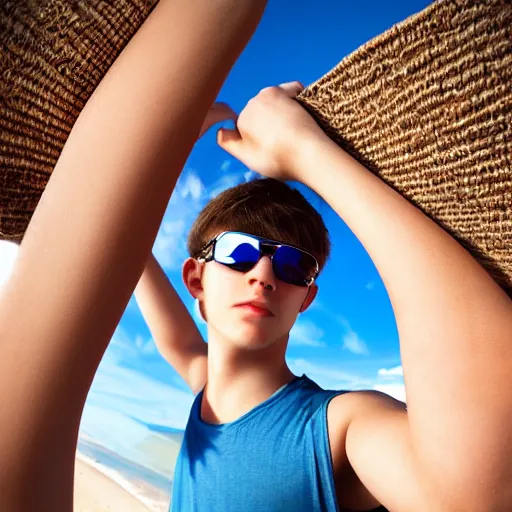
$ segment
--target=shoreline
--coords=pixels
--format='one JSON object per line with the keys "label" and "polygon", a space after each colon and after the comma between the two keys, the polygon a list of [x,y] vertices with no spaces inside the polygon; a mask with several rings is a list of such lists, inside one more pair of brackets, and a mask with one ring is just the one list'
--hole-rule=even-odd
{"label": "shoreline", "polygon": [[106,510],[125,510],[131,512],[166,512],[169,508],[169,500],[163,491],[152,486],[141,479],[129,478],[89,457],[77,450],[75,461],[75,494],[74,502],[75,512],[102,512]]}
{"label": "shoreline", "polygon": [[87,463],[77,458],[75,462],[74,504],[73,508],[75,512],[103,512],[107,510],[124,510],[132,512],[152,512],[150,509],[110,478],[103,473]]}

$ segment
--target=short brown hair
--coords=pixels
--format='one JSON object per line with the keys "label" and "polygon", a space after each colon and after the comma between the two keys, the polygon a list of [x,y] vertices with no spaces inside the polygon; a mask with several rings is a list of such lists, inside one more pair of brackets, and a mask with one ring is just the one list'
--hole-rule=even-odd
{"label": "short brown hair", "polygon": [[187,247],[190,256],[196,257],[207,242],[220,232],[230,230],[239,231],[298,246],[311,253],[317,258],[320,268],[323,268],[329,256],[331,245],[328,231],[320,215],[299,191],[276,179],[264,178],[254,180],[225,190],[209,202],[195,220],[188,237]]}

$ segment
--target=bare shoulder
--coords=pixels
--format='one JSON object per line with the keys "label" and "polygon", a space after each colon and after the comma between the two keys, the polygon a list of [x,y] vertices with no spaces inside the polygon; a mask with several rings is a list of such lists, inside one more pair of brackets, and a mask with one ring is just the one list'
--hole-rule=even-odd
{"label": "bare shoulder", "polygon": [[356,421],[372,420],[376,422],[393,420],[402,421],[406,421],[406,404],[384,393],[373,390],[363,390],[344,393],[336,396],[331,400],[328,406],[327,416],[329,431],[329,435],[338,440],[340,444],[335,447],[344,446],[343,442],[346,436],[349,427]]}
{"label": "bare shoulder", "polygon": [[[363,474],[357,470],[357,464],[351,456],[348,438],[356,436],[360,443],[368,447],[372,446],[375,435],[380,426],[395,433],[406,427],[406,405],[386,394],[378,391],[369,390],[349,392],[335,396],[329,403],[327,414],[328,433],[338,502],[342,509],[372,510],[379,506],[382,502],[379,496],[371,492],[362,480]],[[378,461],[374,459],[375,464],[379,465]],[[376,458],[378,453],[373,453]]]}
{"label": "bare shoulder", "polygon": [[364,390],[362,391],[356,391],[348,392],[338,395],[331,400],[328,407],[328,412],[334,421],[341,421],[342,423],[346,420],[350,421],[353,418],[362,414],[375,416],[393,414],[401,414],[406,412],[406,404],[382,392],[374,390]]}
{"label": "bare shoulder", "polygon": [[[406,421],[406,404],[386,394],[375,390],[359,391],[347,392],[336,396],[329,402],[327,413],[328,428],[331,447],[333,455],[340,450],[345,451],[345,441],[349,427],[355,422],[369,420],[373,422],[398,421]],[[346,454],[340,455],[340,457],[345,458]]]}

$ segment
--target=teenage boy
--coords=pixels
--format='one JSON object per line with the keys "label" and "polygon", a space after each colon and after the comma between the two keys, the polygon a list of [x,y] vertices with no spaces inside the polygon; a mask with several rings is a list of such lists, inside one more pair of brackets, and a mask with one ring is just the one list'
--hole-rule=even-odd
{"label": "teenage boy", "polygon": [[[150,259],[135,294],[160,350],[196,394],[175,472],[172,510],[284,510],[303,511],[369,510],[381,504],[393,511],[495,511],[512,508],[510,431],[507,426],[512,416],[512,398],[507,385],[512,367],[512,303],[507,295],[465,249],[424,214],[327,138],[307,112],[294,99],[303,86],[296,82],[262,90],[241,113],[235,130],[219,130],[218,144],[249,167],[270,178],[231,188],[210,202],[194,224],[188,240],[189,257],[183,265],[183,279],[207,323],[207,346],[154,258]],[[320,217],[298,192],[288,188],[281,180],[299,180],[322,196],[360,239],[378,268],[392,301],[399,332],[408,406],[376,391],[326,392],[306,377],[295,376],[286,365],[285,354],[289,333],[298,315],[307,309],[318,291],[315,281],[329,254],[328,234]]]}
{"label": "teenage boy", "polygon": [[[301,416],[288,415],[290,422],[304,420],[300,428],[278,432],[262,427],[255,440],[233,432],[233,440],[246,440],[253,456],[258,442],[263,456],[247,476],[238,444],[233,446],[233,460],[227,463],[232,483],[268,485],[269,501],[261,492],[241,505],[242,510],[295,510],[296,472],[313,473],[307,464],[322,468],[321,454],[302,437],[318,441],[309,431],[322,432],[314,418],[326,421],[333,469],[342,494],[347,492],[346,507],[364,510],[381,503],[392,511],[512,510],[512,434],[508,428],[512,414],[512,395],[507,392],[512,361],[512,302],[470,254],[436,224],[332,142],[294,99],[301,86],[294,83],[265,89],[242,111],[235,130],[220,130],[219,144],[249,167],[269,178],[301,181],[321,195],[345,221],[365,247],[379,270],[392,302],[398,326],[408,403],[407,408],[385,395],[371,391],[336,394],[326,408],[326,420],[309,414],[317,402],[310,395]],[[154,32],[142,29],[140,42],[180,35],[188,42],[165,63],[152,45],[131,46],[145,66],[152,55],[150,70],[137,68],[137,80],[124,68],[139,102],[126,103],[122,80],[107,80],[72,134],[24,240],[14,274],[4,290],[0,315],[1,336],[0,379],[8,398],[0,407],[1,454],[0,495],[6,510],[70,510],[72,490],[72,461],[81,410],[96,367],[145,265],[176,178],[228,66],[210,65],[236,57],[226,50],[226,42],[242,45],[241,27],[255,25],[263,3],[225,0],[162,3],[179,21],[170,32],[168,20],[154,16]],[[186,265],[185,282],[201,303],[211,332],[230,360],[214,356],[207,366],[205,397],[195,424],[222,428],[272,401],[281,399],[303,381],[281,371],[267,375],[251,362],[273,345],[280,346],[295,317],[315,293],[308,265],[301,266],[306,286],[291,282],[286,267],[275,265],[279,244],[251,244],[261,256],[250,269],[234,269],[239,254],[223,255],[220,233],[210,233],[213,239]],[[189,491],[200,468],[206,475],[214,433],[186,446],[177,470],[183,471],[181,496],[191,509],[201,510]],[[302,459],[292,449],[289,471],[272,463],[271,451],[281,452],[280,442],[304,447]],[[261,307],[240,305],[254,300],[256,293],[272,316],[260,316]],[[178,94],[166,102],[162,91],[172,86]],[[294,492],[279,494],[276,483]],[[314,396],[324,397],[306,380]],[[207,67],[197,74],[198,60]],[[221,390],[232,394],[226,403]],[[67,220],[56,230],[61,215]],[[202,488],[214,497],[216,489]]]}

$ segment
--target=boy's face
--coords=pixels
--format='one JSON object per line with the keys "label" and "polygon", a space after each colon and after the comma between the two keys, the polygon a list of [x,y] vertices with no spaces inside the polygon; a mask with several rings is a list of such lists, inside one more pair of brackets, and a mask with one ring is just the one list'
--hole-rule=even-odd
{"label": "boy's face", "polygon": [[[296,320],[299,313],[307,309],[316,295],[317,289],[316,283],[308,287],[290,284],[278,279],[274,274],[270,257],[263,254],[254,267],[245,272],[235,270],[215,261],[201,263],[191,258],[187,259],[183,267],[183,279],[191,295],[199,300],[201,309],[210,328],[229,344],[250,350],[267,347],[276,341],[286,338]],[[255,301],[260,308],[242,304]]]}

